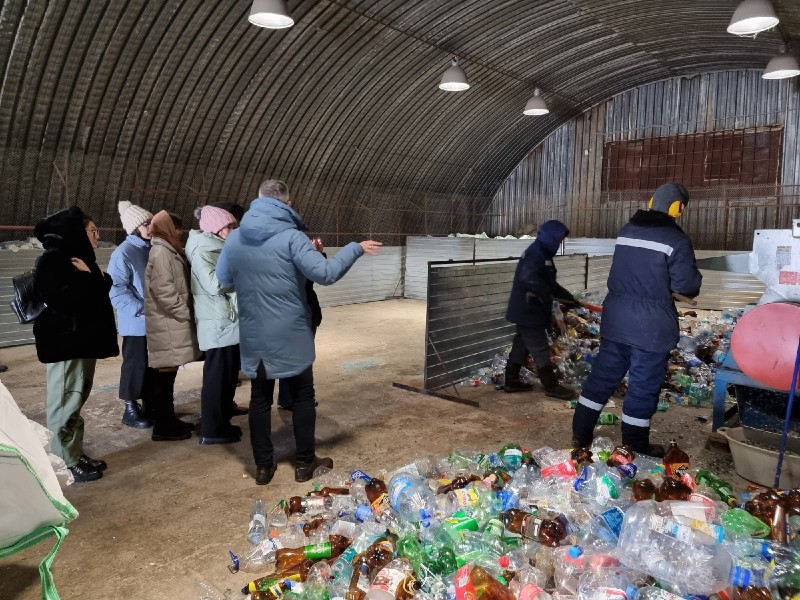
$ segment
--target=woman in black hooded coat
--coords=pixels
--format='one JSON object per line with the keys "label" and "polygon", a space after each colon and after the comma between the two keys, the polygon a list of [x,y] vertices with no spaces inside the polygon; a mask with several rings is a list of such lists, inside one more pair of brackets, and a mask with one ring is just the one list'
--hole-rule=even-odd
{"label": "woman in black hooded coat", "polygon": [[91,390],[97,359],[117,356],[119,352],[113,309],[109,297],[111,279],[97,265],[94,249],[99,234],[93,221],[79,207],[71,207],[44,218],[35,226],[35,235],[42,243],[45,251],[36,264],[35,291],[47,306],[33,324],[38,359],[47,365],[47,427],[54,435],[51,451],[63,459],[77,482],[100,479],[106,466],[104,461],[92,459],[83,453],[84,424],[80,411]]}

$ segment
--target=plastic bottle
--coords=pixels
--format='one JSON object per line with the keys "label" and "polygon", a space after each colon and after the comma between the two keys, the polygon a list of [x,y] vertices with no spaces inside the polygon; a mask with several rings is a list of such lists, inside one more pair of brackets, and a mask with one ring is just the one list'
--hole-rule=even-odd
{"label": "plastic bottle", "polygon": [[266,510],[264,501],[260,499],[253,500],[251,511],[251,519],[249,523],[247,536],[249,541],[253,544],[258,543],[264,536],[266,532]]}
{"label": "plastic bottle", "polygon": [[283,571],[307,559],[313,561],[331,558],[336,558],[350,546],[350,540],[338,535],[331,535],[328,542],[317,544],[308,545],[301,548],[285,548],[277,550],[275,554],[276,564],[277,571]]}
{"label": "plastic bottle", "polygon": [[699,470],[695,475],[695,482],[699,485],[705,485],[712,489],[722,501],[726,503],[731,507],[737,506],[738,502],[735,495],[733,494],[731,485],[727,482],[706,470]]}
{"label": "plastic bottle", "polygon": [[710,536],[695,532],[692,528],[681,523],[671,513],[668,503],[658,506],[652,501],[641,501],[627,509],[621,531],[617,548],[620,558],[627,567],[642,570],[681,595],[694,594],[706,595],[725,589],[733,565],[729,553]]}
{"label": "plastic bottle", "polygon": [[398,513],[401,519],[410,522],[428,524],[434,513],[434,495],[424,479],[413,477],[404,473],[399,473],[390,480],[388,487],[390,504]]}
{"label": "plastic bottle", "polygon": [[726,531],[726,536],[731,534],[731,537],[746,537],[767,538],[770,533],[770,526],[741,508],[732,508],[721,515],[721,522]]}
{"label": "plastic bottle", "polygon": [[656,499],[657,493],[657,489],[654,483],[648,478],[642,479],[636,481],[633,486],[633,500],[636,502],[647,500],[652,500]]}
{"label": "plastic bottle", "polygon": [[500,518],[507,530],[520,534],[525,538],[533,540],[550,547],[556,547],[567,536],[567,526],[565,518],[560,514],[545,512],[534,514],[515,509],[511,509],[500,514]]}
{"label": "plastic bottle", "polygon": [[578,600],[627,600],[628,591],[632,584],[621,569],[599,569],[595,571],[587,571],[580,579],[578,584],[577,595]]}
{"label": "plastic bottle", "polygon": [[286,505],[286,515],[301,513],[310,514],[318,514],[330,510],[334,503],[334,498],[330,495],[326,496],[314,496],[306,497],[294,496],[290,498]]}
{"label": "plastic bottle", "polygon": [[688,454],[679,447],[676,440],[671,440],[663,461],[665,470],[667,477],[672,477],[679,479],[690,467],[690,460]]}
{"label": "plastic bottle", "polygon": [[412,597],[419,585],[413,574],[408,560],[404,558],[399,558],[388,563],[377,573],[366,593],[366,600],[404,600]]}
{"label": "plastic bottle", "polygon": [[480,566],[471,567],[466,565],[457,572],[455,579],[455,596],[456,600],[467,600],[471,598],[476,598],[479,600],[516,600],[512,592],[505,586],[499,582],[488,572]]}
{"label": "plastic bottle", "polygon": [[204,580],[199,582],[197,585],[197,600],[231,600],[236,597],[234,593],[229,590],[222,592],[210,582]]}
{"label": "plastic bottle", "polygon": [[436,489],[436,494],[446,494],[457,489],[462,489],[474,481],[480,481],[481,478],[473,474],[459,474],[448,483],[440,486]]}
{"label": "plastic bottle", "polygon": [[237,557],[231,553],[231,557],[234,562],[235,568],[230,570],[233,572],[240,570],[246,572],[262,572],[266,570],[267,565],[275,561],[275,552],[283,546],[279,538],[266,537],[256,544],[253,544],[247,552],[240,557]]}

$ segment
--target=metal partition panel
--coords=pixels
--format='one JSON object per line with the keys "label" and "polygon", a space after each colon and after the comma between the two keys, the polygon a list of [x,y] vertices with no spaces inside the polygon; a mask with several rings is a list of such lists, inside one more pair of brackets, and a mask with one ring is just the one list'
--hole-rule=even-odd
{"label": "metal partition panel", "polygon": [[412,236],[407,238],[405,274],[405,298],[425,299],[427,294],[428,262],[435,261],[452,260],[457,261],[470,260],[474,258],[474,238],[436,237],[422,237]]}
{"label": "metal partition panel", "polygon": [[[514,325],[505,320],[505,313],[518,259],[495,259],[453,263],[433,263],[429,264],[426,334],[426,349],[424,379],[426,389],[438,389],[455,383],[468,376],[478,368],[490,365],[495,354],[500,353],[511,343],[515,330]],[[587,257],[583,255],[555,256],[559,282],[568,289],[583,289]]]}
{"label": "metal partition panel", "polygon": [[475,259],[482,259],[509,258],[519,259],[524,251],[533,243],[534,239],[522,239],[510,240],[477,238],[475,241]]}
{"label": "metal partition panel", "polygon": [[614,247],[616,240],[615,238],[566,238],[564,254],[587,254],[590,256],[595,256],[612,255],[614,251]]}
{"label": "metal partition panel", "polygon": [[[13,277],[33,268],[38,257],[42,254],[42,250],[36,249],[27,249],[16,251],[0,251],[0,347],[32,344],[34,340],[32,325],[20,325],[9,304],[13,297]],[[97,248],[96,253],[98,265],[105,271],[113,248]]]}
{"label": "metal partition panel", "polygon": [[[395,297],[402,297],[403,293],[402,276],[403,248],[398,246],[382,247],[378,256],[365,255],[358,259],[348,273],[340,280],[331,286],[315,285],[314,287],[322,307],[343,305],[383,300]],[[338,252],[339,248],[327,248],[326,252],[331,259]]]}

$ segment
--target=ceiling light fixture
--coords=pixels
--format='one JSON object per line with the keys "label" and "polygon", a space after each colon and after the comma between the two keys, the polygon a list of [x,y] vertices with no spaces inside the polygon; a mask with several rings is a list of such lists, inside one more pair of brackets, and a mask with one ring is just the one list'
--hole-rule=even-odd
{"label": "ceiling light fixture", "polygon": [[771,59],[763,73],[762,78],[771,80],[776,79],[782,79],[794,77],[800,75],[800,64],[795,57],[785,50]]}
{"label": "ceiling light fixture", "polygon": [[252,6],[248,20],[253,25],[270,29],[282,29],[290,27],[294,25],[294,21],[288,12],[285,0],[254,0]]}
{"label": "ceiling light fixture", "polygon": [[758,33],[776,26],[780,22],[769,0],[743,0],[736,9],[733,15],[727,30],[730,33],[740,36],[754,36]]}
{"label": "ceiling light fixture", "polygon": [[524,115],[532,115],[537,116],[546,114],[550,112],[544,99],[540,95],[539,87],[534,90],[534,95],[529,99],[523,112]]}
{"label": "ceiling light fixture", "polygon": [[469,89],[470,85],[467,81],[466,75],[462,68],[458,65],[458,60],[454,57],[451,62],[451,66],[444,72],[439,85],[439,89],[446,91],[463,91]]}

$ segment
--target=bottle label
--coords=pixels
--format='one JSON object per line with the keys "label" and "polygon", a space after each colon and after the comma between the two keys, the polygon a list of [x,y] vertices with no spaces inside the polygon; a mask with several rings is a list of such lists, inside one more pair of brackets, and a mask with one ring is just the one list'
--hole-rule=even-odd
{"label": "bottle label", "polygon": [[544,519],[541,518],[534,515],[526,515],[523,521],[521,531],[524,537],[537,541],[539,538],[539,533]]}
{"label": "bottle label", "polygon": [[470,487],[466,488],[453,490],[454,497],[461,508],[471,507],[477,505],[480,501],[480,497],[477,491],[474,487]]}
{"label": "bottle label", "polygon": [[638,470],[636,465],[632,462],[617,466],[617,470],[623,478],[630,479],[634,479]]}
{"label": "bottle label", "polygon": [[624,590],[618,588],[600,587],[595,589],[591,596],[591,600],[629,600]]}
{"label": "bottle label", "polygon": [[363,522],[371,518],[373,514],[372,508],[367,505],[360,505],[355,512],[355,517],[358,522]]}
{"label": "bottle label", "polygon": [[682,477],[684,473],[688,472],[690,465],[688,462],[666,462],[664,463],[666,475],[678,479]]}
{"label": "bottle label", "polygon": [[577,475],[577,472],[573,460],[567,460],[565,461],[541,470],[541,476],[544,477],[552,476],[569,477],[573,477]]}
{"label": "bottle label", "polygon": [[379,589],[385,591],[391,595],[395,596],[397,589],[403,581],[406,575],[404,572],[397,569],[385,567],[378,572],[369,589]]}
{"label": "bottle label", "polygon": [[387,493],[383,493],[375,499],[370,506],[372,510],[375,515],[380,516],[385,510],[389,502]]}
{"label": "bottle label", "polygon": [[470,577],[470,568],[468,563],[458,570],[454,579],[455,587],[455,600],[476,600],[477,597],[475,588]]}
{"label": "bottle label", "polygon": [[349,479],[350,482],[354,482],[359,479],[363,479],[369,482],[372,478],[367,475],[367,474],[360,470],[356,469],[351,472]]}
{"label": "bottle label", "polygon": [[322,496],[314,496],[310,497],[302,498],[301,502],[305,513],[313,512],[321,512],[325,510],[325,504],[326,498]]}
{"label": "bottle label", "polygon": [[620,493],[617,487],[611,478],[607,474],[603,474],[597,481],[595,500],[599,505],[604,506],[607,504],[610,499],[619,499]]}
{"label": "bottle label", "polygon": [[633,461],[634,457],[632,453],[626,448],[621,446],[615,447],[610,456],[609,460],[617,465],[626,464]]}
{"label": "bottle label", "polygon": [[305,557],[311,560],[319,560],[333,557],[332,556],[332,545],[330,542],[315,544],[305,546],[304,551]]}
{"label": "bottle label", "polygon": [[674,520],[653,514],[650,518],[651,529],[656,532],[676,539],[681,542],[687,544],[692,544],[693,540],[692,530],[690,526],[683,525]]}
{"label": "bottle label", "polygon": [[400,510],[398,505],[400,497],[404,490],[405,490],[413,485],[412,480],[407,477],[397,477],[391,482],[389,492],[389,501],[391,505],[395,510]]}
{"label": "bottle label", "polygon": [[258,513],[252,516],[250,526],[250,530],[259,525],[261,526],[262,530],[266,528],[266,518],[264,514]]}
{"label": "bottle label", "polygon": [[615,535],[618,538],[620,534],[625,514],[619,507],[613,507],[600,514],[600,516],[605,523]]}

